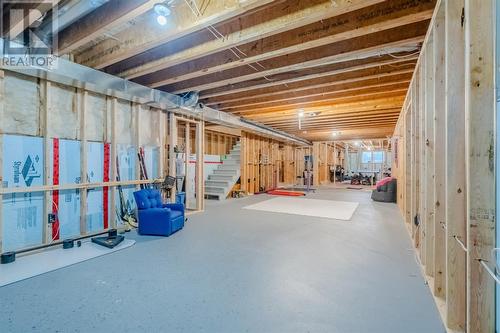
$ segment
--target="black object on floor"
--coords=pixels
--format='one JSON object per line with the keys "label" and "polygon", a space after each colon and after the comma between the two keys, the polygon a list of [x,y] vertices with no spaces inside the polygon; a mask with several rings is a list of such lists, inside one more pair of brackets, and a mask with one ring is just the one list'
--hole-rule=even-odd
{"label": "black object on floor", "polygon": [[14,252],[4,252],[6,253],[2,253],[1,256],[0,260],[1,264],[6,264],[11,263],[15,261],[15,257],[16,253]]}
{"label": "black object on floor", "polygon": [[74,240],[72,239],[65,239],[63,242],[63,249],[69,249],[74,247]]}
{"label": "black object on floor", "polygon": [[117,234],[117,230],[115,229],[110,229],[107,237],[95,237],[91,239],[92,242],[102,246],[104,246],[108,248],[113,248],[119,244],[123,241],[125,237]]}

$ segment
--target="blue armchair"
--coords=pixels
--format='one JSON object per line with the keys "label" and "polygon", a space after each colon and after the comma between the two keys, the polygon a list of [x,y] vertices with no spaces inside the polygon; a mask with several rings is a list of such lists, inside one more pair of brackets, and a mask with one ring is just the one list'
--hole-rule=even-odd
{"label": "blue armchair", "polygon": [[139,191],[134,192],[134,196],[138,210],[138,220],[139,224],[138,231],[140,235],[155,235],[168,236],[183,228],[185,219],[184,212],[184,204],[163,204],[158,190],[150,189],[144,189]]}

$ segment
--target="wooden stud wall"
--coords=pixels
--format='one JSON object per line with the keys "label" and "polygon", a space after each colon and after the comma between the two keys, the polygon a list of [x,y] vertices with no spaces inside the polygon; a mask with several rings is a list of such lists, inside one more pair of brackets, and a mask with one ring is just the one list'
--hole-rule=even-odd
{"label": "wooden stud wall", "polygon": [[495,109],[495,50],[494,46],[495,30],[495,0],[440,0],[437,5],[394,135],[405,144],[400,145],[399,161],[393,161],[393,174],[403,186],[404,196],[398,196],[398,204],[412,238],[438,308],[448,329],[454,332],[482,333],[495,331],[495,281],[486,268],[495,271],[491,251],[495,246]]}
{"label": "wooden stud wall", "polygon": [[[118,114],[118,104],[129,107],[133,115],[131,121],[129,130],[133,139],[130,144],[135,145],[152,144],[147,142],[141,142],[140,132],[146,134],[148,130],[160,133],[161,138],[154,138],[160,148],[160,163],[159,181],[168,171],[168,158],[164,152],[167,146],[167,121],[165,112],[135,103],[125,102],[109,96],[101,95],[96,95],[83,89],[70,88],[44,80],[31,80],[27,77],[7,71],[2,71],[0,77],[0,113],[4,122],[0,123],[0,134],[34,135],[44,138],[44,147],[45,163],[44,167],[45,181],[43,186],[24,188],[0,188],[0,200],[3,193],[18,193],[45,192],[43,217],[47,215],[52,209],[51,196],[53,191],[78,190],[82,193],[80,203],[80,231],[82,235],[87,234],[87,219],[86,215],[87,207],[85,192],[90,188],[109,188],[109,227],[116,227],[115,203],[116,199],[115,188],[120,185],[125,186],[137,186],[156,181],[152,179],[148,180],[135,180],[116,182],[116,165],[115,165],[117,138],[117,123],[123,121]],[[62,135],[61,138],[77,140],[81,142],[80,156],[81,164],[81,183],[75,184],[52,185],[52,176],[49,171],[51,160],[50,138],[58,137],[62,133],[72,133]],[[17,127],[12,125],[11,117],[15,117],[25,111],[21,108],[17,110],[9,109],[8,113],[4,112],[6,106],[4,90],[4,76],[9,76],[9,86],[15,78],[17,84],[27,82],[35,87],[39,92],[37,103],[29,104],[30,111],[38,116],[22,120]],[[99,141],[110,144],[110,182],[90,183],[86,180],[87,150],[86,142],[96,141],[94,128],[102,125],[102,131],[99,135]],[[158,129],[150,128],[151,124],[139,122],[141,112],[145,112],[145,116],[159,113]],[[42,229],[43,234],[42,243],[52,242],[51,226],[47,224],[47,218],[42,218],[44,225]],[[61,91],[68,92],[73,94],[72,100],[67,109],[61,109],[61,104],[58,100],[61,96]],[[101,123],[94,123],[96,111],[91,103],[90,98],[98,99],[103,108],[99,114]],[[60,119],[60,114],[71,115],[76,123],[76,128],[70,127],[62,128],[66,123]],[[25,109],[27,101],[18,101]],[[1,229],[1,210],[2,206],[0,201],[0,231]],[[11,104],[13,96],[9,96]],[[10,86],[11,91],[16,87]],[[3,180],[0,173],[0,181]]]}
{"label": "wooden stud wall", "polygon": [[260,192],[262,190],[269,190],[277,187],[279,182],[288,185],[295,184],[296,173],[295,166],[295,146],[278,142],[278,141],[246,132],[242,132],[241,141],[241,189],[247,193],[252,194]]}
{"label": "wooden stud wall", "polygon": [[217,132],[215,131],[205,130],[205,140],[204,138],[205,144],[205,154],[212,155],[224,155],[228,154],[234,145],[238,142],[239,138],[238,136],[234,135]]}

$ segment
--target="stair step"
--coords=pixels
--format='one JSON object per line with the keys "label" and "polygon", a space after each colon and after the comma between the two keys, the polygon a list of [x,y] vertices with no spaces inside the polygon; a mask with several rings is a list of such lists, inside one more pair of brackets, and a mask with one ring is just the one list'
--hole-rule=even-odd
{"label": "stair step", "polygon": [[211,194],[220,195],[220,194],[224,195],[225,191],[225,189],[221,187],[205,187],[205,193],[207,194]]}
{"label": "stair step", "polygon": [[235,174],[241,169],[240,164],[232,164],[226,163],[222,165],[221,165],[217,168],[220,168],[217,170],[228,170],[237,172]]}
{"label": "stair step", "polygon": [[219,181],[225,181],[230,182],[234,181],[234,176],[236,175],[228,175],[222,174],[224,175],[217,174],[213,174],[208,176],[208,180]]}
{"label": "stair step", "polygon": [[223,165],[240,165],[240,159],[225,159],[227,160],[223,160]]}
{"label": "stair step", "polygon": [[205,186],[208,187],[221,187],[225,189],[229,186],[229,181],[217,180],[206,180],[205,182]]}
{"label": "stair step", "polygon": [[215,174],[213,175],[237,175],[239,168],[238,169],[222,168],[222,166],[219,166],[217,170],[216,168],[213,173]]}

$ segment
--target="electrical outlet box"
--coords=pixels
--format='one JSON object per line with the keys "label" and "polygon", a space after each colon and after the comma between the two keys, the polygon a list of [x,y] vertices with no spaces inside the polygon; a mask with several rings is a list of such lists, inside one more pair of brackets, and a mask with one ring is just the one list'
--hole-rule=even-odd
{"label": "electrical outlet box", "polygon": [[57,219],[57,215],[53,213],[49,213],[48,216],[48,223],[50,224],[55,223]]}

